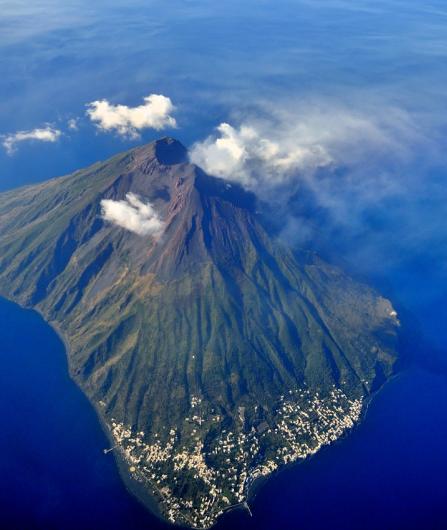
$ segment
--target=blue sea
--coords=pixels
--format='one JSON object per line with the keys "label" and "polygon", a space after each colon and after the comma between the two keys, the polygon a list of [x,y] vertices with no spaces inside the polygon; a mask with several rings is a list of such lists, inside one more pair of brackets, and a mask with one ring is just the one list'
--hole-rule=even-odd
{"label": "blue sea", "polygon": [[[344,439],[310,459],[271,478],[257,493],[251,504],[253,517],[238,511],[224,517],[215,528],[219,530],[255,529],[260,530],[362,530],[447,529],[447,224],[444,217],[447,200],[447,8],[444,0],[230,0],[219,3],[206,0],[99,0],[91,3],[84,0],[0,0],[0,192],[62,175],[168,133],[189,146],[216,134],[218,124],[251,125],[290,147],[307,137],[328,150],[338,164],[330,179],[312,181],[316,206],[310,213],[319,218],[316,228],[305,220],[299,192],[287,203],[290,210],[284,231],[292,244],[315,247],[355,276],[371,284],[392,300],[405,326],[418,340],[407,345],[403,369],[373,400],[363,423]],[[168,529],[126,492],[111,454],[103,455],[108,442],[88,401],[69,378],[63,343],[37,314],[0,299],[0,529],[108,529]],[[87,104],[100,100],[135,108],[151,93],[167,95],[175,106],[176,129],[138,131],[140,137],[98,130],[86,115]],[[7,139],[47,126],[61,131],[54,143],[22,138],[8,152]]]}

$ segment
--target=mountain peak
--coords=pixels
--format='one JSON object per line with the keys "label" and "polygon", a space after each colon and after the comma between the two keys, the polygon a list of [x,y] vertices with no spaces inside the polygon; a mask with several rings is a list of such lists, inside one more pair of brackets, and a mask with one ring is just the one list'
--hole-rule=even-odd
{"label": "mountain peak", "polygon": [[174,165],[184,163],[188,161],[187,149],[181,142],[174,138],[170,137],[165,137],[140,147],[135,150],[137,157],[144,160],[155,159],[162,165]]}

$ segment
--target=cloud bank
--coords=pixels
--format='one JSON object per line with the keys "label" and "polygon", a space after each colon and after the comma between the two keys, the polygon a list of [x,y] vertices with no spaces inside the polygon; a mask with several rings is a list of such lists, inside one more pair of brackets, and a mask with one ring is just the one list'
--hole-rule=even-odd
{"label": "cloud bank", "polygon": [[211,174],[230,180],[237,181],[249,188],[256,187],[260,179],[268,181],[273,185],[279,184],[287,180],[295,173],[329,165],[332,160],[329,154],[322,145],[306,143],[299,145],[291,145],[290,141],[277,141],[268,137],[268,133],[255,125],[245,124],[235,127],[227,123],[222,123],[217,128],[217,134],[208,138],[203,142],[194,145],[191,155],[191,160]]}
{"label": "cloud bank", "polygon": [[94,101],[88,104],[86,113],[90,120],[95,123],[98,129],[107,132],[113,131],[121,136],[133,138],[138,138],[141,130],[149,128],[160,130],[166,128],[174,128],[177,126],[176,121],[172,114],[176,110],[170,98],[163,95],[152,94],[144,98],[144,104],[134,107],[129,107],[125,105],[114,105],[105,100],[106,99]]}
{"label": "cloud bank", "polygon": [[8,154],[11,155],[16,151],[18,143],[25,141],[33,141],[31,140],[46,142],[56,142],[62,134],[60,130],[56,129],[49,125],[46,126],[27,131],[21,131],[4,136],[3,139],[2,144]]}
{"label": "cloud bank", "polygon": [[[365,109],[362,113],[345,107],[320,103],[307,108],[303,105],[289,108],[263,110],[258,116],[247,116],[234,126],[223,122],[216,128],[216,132],[204,140],[193,145],[190,159],[209,173],[239,183],[261,195],[270,194],[273,190],[286,187],[293,194],[294,184],[305,181],[309,184],[316,174],[322,175],[322,169],[333,172],[341,168],[348,168],[352,178],[360,178],[359,168],[365,175],[374,170],[379,180],[384,167],[399,163],[411,156],[411,147],[418,135],[417,128],[406,113],[396,108]],[[360,183],[364,189],[366,181]],[[356,184],[351,180],[350,185]]]}
{"label": "cloud bank", "polygon": [[128,192],[124,200],[113,201],[115,200],[105,199],[101,201],[102,214],[102,218],[125,229],[140,235],[148,235],[155,236],[160,235],[164,228],[164,224],[153,207],[150,203],[143,203],[134,193]]}
{"label": "cloud bank", "polygon": [[235,115],[229,123],[220,124],[212,134],[192,146],[191,160],[209,173],[240,184],[261,198],[259,209],[263,216],[287,243],[302,246],[312,242],[312,246],[325,252],[329,249],[346,258],[350,256],[359,270],[361,260],[365,269],[393,260],[397,262],[413,248],[420,248],[424,240],[421,228],[434,227],[423,204],[431,204],[440,193],[445,198],[445,191],[433,191],[433,168],[445,166],[445,158],[433,129],[432,118],[415,114],[386,101],[363,95],[347,103],[322,99],[297,103],[260,105],[251,112]]}

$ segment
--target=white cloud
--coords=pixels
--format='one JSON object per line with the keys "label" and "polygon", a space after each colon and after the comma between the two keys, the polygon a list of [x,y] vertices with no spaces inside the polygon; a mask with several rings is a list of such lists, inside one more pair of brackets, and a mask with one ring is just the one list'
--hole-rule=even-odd
{"label": "white cloud", "polygon": [[152,94],[144,98],[144,104],[134,107],[129,107],[125,105],[114,105],[105,100],[94,101],[88,104],[87,115],[97,126],[101,131],[116,131],[119,135],[134,138],[139,138],[139,132],[144,129],[150,128],[158,130],[165,128],[175,128],[177,124],[175,119],[171,114],[176,110],[170,98],[162,95]]}
{"label": "white cloud", "polygon": [[79,128],[78,124],[79,120],[79,118],[71,118],[73,119],[69,119],[67,123],[68,128],[73,131],[77,131]]}
{"label": "white cloud", "polygon": [[391,107],[369,107],[364,105],[361,112],[344,106],[321,102],[310,104],[292,105],[279,108],[261,108],[258,113],[237,121],[238,125],[223,123],[217,127],[216,132],[201,142],[196,143],[191,150],[191,160],[209,173],[239,183],[265,197],[274,190],[280,189],[291,194],[296,191],[296,185],[305,181],[308,185],[319,174],[317,186],[321,186],[322,173],[331,174],[331,185],[338,186],[333,173],[338,169],[348,170],[351,179],[349,186],[357,186],[364,191],[368,184],[361,176],[369,177],[374,173],[374,186],[383,191],[389,184],[383,170],[412,156],[412,147],[418,134],[415,125],[405,112]]}
{"label": "white cloud", "polygon": [[111,222],[125,229],[140,235],[151,235],[155,236],[160,235],[164,228],[164,224],[153,207],[149,202],[143,203],[134,193],[128,192],[125,200],[116,200],[105,199],[101,201],[102,215],[103,219]]}
{"label": "white cloud", "polygon": [[[367,234],[370,241],[374,232],[379,248],[382,235],[381,220],[385,213],[393,220],[399,241],[405,241],[410,233],[415,237],[415,230],[405,230],[413,221],[415,197],[425,196],[425,177],[435,168],[444,166],[445,156],[440,149],[436,134],[429,134],[422,117],[379,99],[351,97],[350,105],[322,99],[276,106],[279,103],[258,105],[251,113],[232,117],[232,124],[220,124],[212,135],[192,146],[191,161],[202,167],[205,171],[230,181],[235,181],[260,197],[264,218],[270,217],[273,226],[289,244],[303,245],[310,241],[330,242],[339,238],[338,243],[354,242],[352,248]],[[418,210],[416,218],[424,214]]]}
{"label": "white cloud", "polygon": [[329,165],[331,161],[331,157],[322,145],[315,144],[304,144],[290,146],[291,142],[277,141],[273,138],[269,138],[266,132],[259,129],[256,125],[244,124],[236,128],[227,123],[222,123],[217,128],[218,135],[214,135],[194,145],[191,152],[191,160],[213,175],[239,182],[249,188],[256,188],[260,179],[268,181],[272,184],[281,184],[295,173]]}
{"label": "white cloud", "polygon": [[46,142],[56,142],[62,134],[60,130],[56,129],[49,125],[46,126],[27,131],[21,131],[4,136],[2,144],[8,154],[12,154],[15,152],[17,144],[24,141],[36,140]]}
{"label": "white cloud", "polygon": [[396,106],[396,98],[392,99],[383,94],[350,94],[349,103],[320,98],[278,106],[278,102],[258,105],[253,111],[233,115],[230,124],[220,125],[212,135],[192,147],[192,161],[203,167],[206,171],[231,181],[237,181],[257,195],[261,200],[258,205],[263,217],[288,245],[308,246],[351,265],[354,270],[374,274],[421,256],[421,248],[433,263],[446,263],[445,248],[446,231],[439,214],[447,196],[441,168],[446,167],[443,124],[436,116]]}

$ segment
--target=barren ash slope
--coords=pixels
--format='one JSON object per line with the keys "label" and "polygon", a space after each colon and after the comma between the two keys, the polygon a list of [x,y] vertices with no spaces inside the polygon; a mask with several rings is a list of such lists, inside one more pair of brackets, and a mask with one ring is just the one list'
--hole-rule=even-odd
{"label": "barren ash slope", "polygon": [[[173,522],[197,528],[209,528],[223,511],[245,501],[252,481],[289,463],[304,458],[340,437],[356,423],[366,400],[393,373],[398,322],[390,302],[309,253],[297,257],[270,236],[255,214],[254,197],[240,188],[207,175],[187,161],[187,152],[179,142],[166,138],[61,178],[0,194],[0,295],[37,310],[58,329],[66,341],[71,375],[93,403],[112,440],[116,456],[125,467],[129,486],[141,499],[145,491],[156,499],[162,515]],[[105,201],[126,201],[144,209],[150,202],[163,224],[162,234],[135,233],[102,218]]]}

